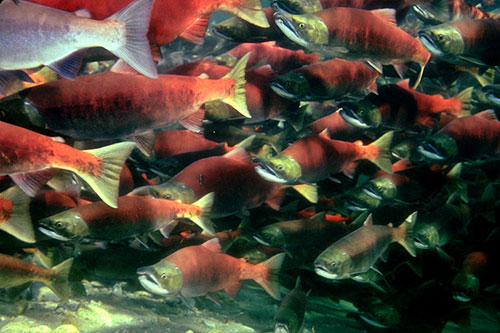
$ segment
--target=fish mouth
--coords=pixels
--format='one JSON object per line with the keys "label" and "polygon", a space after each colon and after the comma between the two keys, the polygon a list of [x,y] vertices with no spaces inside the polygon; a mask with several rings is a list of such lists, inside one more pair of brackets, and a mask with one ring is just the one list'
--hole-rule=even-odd
{"label": "fish mouth", "polygon": [[258,242],[266,246],[273,246],[270,243],[263,239],[261,235],[257,234],[253,235],[253,238]]}
{"label": "fish mouth", "polygon": [[434,56],[438,57],[442,57],[445,55],[444,54],[437,46],[429,33],[423,32],[419,32],[419,37],[418,37],[424,47],[425,48]]}
{"label": "fish mouth", "polygon": [[362,191],[369,196],[377,200],[382,200],[384,199],[380,193],[374,187],[374,186],[367,185],[363,187]]}
{"label": "fish mouth", "polygon": [[296,14],[293,10],[293,9],[288,6],[286,2],[284,3],[283,1],[275,0],[277,1],[273,1],[271,5],[272,9],[276,12],[284,12],[290,14]]}
{"label": "fish mouth", "polygon": [[286,324],[282,323],[277,323],[275,324],[274,333],[289,333],[289,330]]}
{"label": "fish mouth", "polygon": [[368,210],[368,208],[363,206],[354,200],[351,199],[347,199],[344,203],[344,207],[347,209],[354,211],[362,212]]}
{"label": "fish mouth", "polygon": [[279,80],[271,80],[269,83],[270,86],[273,91],[274,92],[281,97],[288,99],[295,99],[296,97],[295,95],[290,93],[282,84]]}
{"label": "fish mouth", "polygon": [[227,33],[229,31],[226,27],[222,27],[215,25],[213,25],[211,29],[212,33],[218,37],[230,41],[234,41],[234,39],[230,37]]}
{"label": "fish mouth", "polygon": [[379,328],[390,328],[390,326],[387,326],[380,323],[377,320],[372,314],[365,312],[360,312],[359,315],[360,318],[368,324]]}
{"label": "fish mouth", "polygon": [[169,293],[168,291],[161,287],[160,283],[159,282],[154,275],[148,272],[144,271],[144,269],[142,268],[137,269],[138,279],[142,286],[149,292],[160,295],[168,295]]}
{"label": "fish mouth", "polygon": [[294,42],[302,46],[307,47],[308,47],[308,43],[300,37],[298,33],[293,25],[290,21],[290,20],[285,17],[284,13],[278,11],[274,13],[274,19],[276,24],[279,28],[285,35],[288,38]]}
{"label": "fish mouth", "polygon": [[357,113],[351,108],[346,105],[341,105],[341,108],[339,112],[340,115],[345,122],[350,125],[357,128],[367,129],[372,127],[361,119]]}
{"label": "fish mouth", "polygon": [[471,301],[471,297],[470,297],[464,292],[454,292],[453,294],[453,298],[457,301],[466,303]]}
{"label": "fish mouth", "polygon": [[288,183],[286,179],[282,178],[273,168],[268,165],[264,163],[261,163],[261,164],[257,166],[254,168],[257,173],[263,178],[268,181],[277,183],[284,184]]}
{"label": "fish mouth", "polygon": [[429,159],[434,160],[439,160],[441,161],[445,159],[445,158],[432,144],[428,143],[423,143],[425,144],[422,144],[417,147],[417,151],[423,156]]}
{"label": "fish mouth", "polygon": [[315,273],[318,275],[327,279],[338,279],[338,274],[332,273],[325,267],[323,265],[319,264],[315,264],[314,269]]}
{"label": "fish mouth", "polygon": [[70,238],[63,236],[55,231],[55,230],[47,226],[43,226],[45,227],[38,227],[38,230],[44,234],[54,239],[62,241],[69,241],[76,238],[75,237],[71,238]]}
{"label": "fish mouth", "polygon": [[416,248],[423,249],[430,249],[430,246],[427,244],[421,241],[418,236],[415,236],[414,239],[414,243]]}

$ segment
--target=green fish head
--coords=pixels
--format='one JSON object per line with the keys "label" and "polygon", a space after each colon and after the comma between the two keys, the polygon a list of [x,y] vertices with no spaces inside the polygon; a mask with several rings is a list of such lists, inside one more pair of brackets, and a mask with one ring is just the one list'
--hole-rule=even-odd
{"label": "green fish head", "polygon": [[259,165],[255,169],[260,176],[269,181],[278,183],[287,184],[297,184],[302,176],[301,167],[299,163],[294,160],[291,156],[284,154],[279,154],[266,160],[261,160]]}
{"label": "green fish head", "polygon": [[370,196],[378,200],[390,200],[396,198],[397,192],[397,188],[391,180],[385,177],[379,177],[369,181],[363,185],[363,191]]}
{"label": "green fish head", "polygon": [[500,108],[500,84],[491,84],[482,87],[480,91],[484,93],[486,99],[496,108]]}
{"label": "green fish head", "polygon": [[391,155],[396,158],[399,159],[410,158],[415,147],[415,142],[412,140],[404,140],[391,148]]}
{"label": "green fish head", "polygon": [[440,244],[440,236],[438,231],[433,224],[427,223],[417,223],[414,228],[414,232],[415,246],[422,249],[430,249],[438,247]]}
{"label": "green fish head", "polygon": [[378,127],[381,124],[382,118],[380,111],[377,107],[370,102],[365,100],[357,102],[348,102],[340,103],[339,106],[342,109],[339,111],[341,116],[346,123],[354,127],[365,129]]}
{"label": "green fish head", "polygon": [[281,230],[278,226],[274,225],[269,225],[262,228],[253,236],[255,240],[267,246],[281,248],[285,247],[286,243],[285,242],[285,238]]}
{"label": "green fish head", "polygon": [[235,16],[221,22],[213,25],[212,30],[214,34],[224,39],[236,42],[247,42],[251,36],[251,32],[247,23],[241,19]]}
{"label": "green fish head", "polygon": [[328,45],[329,39],[329,34],[328,29],[324,22],[318,17],[313,14],[308,14],[294,15],[283,12],[275,12],[274,18],[277,25],[287,38],[300,45],[307,48],[313,48],[316,46],[324,46]]}
{"label": "green fish head", "polygon": [[303,74],[296,72],[291,71],[277,78],[270,81],[270,85],[273,91],[278,95],[284,98],[295,100],[307,100],[310,95],[311,97],[312,90],[309,82]]}
{"label": "green fish head", "polygon": [[171,181],[158,185],[149,187],[149,195],[155,198],[158,198],[172,200],[178,200],[184,203],[190,204],[196,201],[196,196],[193,190],[187,186],[181,183]]}
{"label": "green fish head", "polygon": [[277,11],[284,11],[291,14],[300,14],[313,13],[324,9],[323,8],[319,0],[277,0],[272,3],[273,10]]}
{"label": "green fish head", "polygon": [[327,279],[342,279],[349,278],[350,276],[352,260],[348,254],[344,252],[333,247],[330,247],[320,254],[317,258],[314,263],[314,269],[317,274]]}
{"label": "green fish head", "polygon": [[455,157],[458,153],[458,148],[455,140],[444,134],[438,133],[426,139],[423,143],[418,145],[417,150],[423,157],[432,161],[441,161],[449,159]]}
{"label": "green fish head", "polygon": [[419,31],[419,39],[423,46],[435,57],[442,57],[458,55],[464,53],[465,46],[463,38],[458,30],[450,24],[445,23],[438,25]]}
{"label": "green fish head", "polygon": [[348,194],[343,202],[345,208],[351,211],[364,211],[377,208],[381,203],[381,199],[378,199],[376,196],[369,193],[363,188],[355,188]]}
{"label": "green fish head", "polygon": [[152,293],[160,295],[168,295],[180,291],[183,286],[183,275],[181,271],[177,266],[170,262],[163,260],[154,265],[139,268],[137,271],[139,281],[146,290]]}
{"label": "green fish head", "polygon": [[278,309],[278,311],[275,318],[274,333],[288,333],[299,332],[300,326],[299,320],[296,313],[290,309]]}
{"label": "green fish head", "polygon": [[88,225],[87,224],[80,215],[70,211],[65,211],[60,213],[43,219],[39,221],[39,230],[46,235],[55,239],[66,241],[74,239],[79,239],[89,235]]}
{"label": "green fish head", "polygon": [[370,308],[365,311],[360,312],[360,318],[369,324],[376,327],[383,328],[389,328],[398,327],[401,322],[401,317],[398,310],[393,306],[389,304],[384,303],[380,303]]}
{"label": "green fish head", "polygon": [[480,282],[478,278],[472,274],[468,274],[461,272],[455,276],[452,282],[452,288],[453,298],[458,301],[463,302],[468,302],[475,298],[478,294],[480,289]]}

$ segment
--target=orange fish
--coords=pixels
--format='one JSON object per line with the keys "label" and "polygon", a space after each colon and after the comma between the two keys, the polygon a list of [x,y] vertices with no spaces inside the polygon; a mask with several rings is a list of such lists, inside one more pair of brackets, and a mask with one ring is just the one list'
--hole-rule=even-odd
{"label": "orange fish", "polygon": [[1,193],[0,194],[0,229],[8,233],[25,242],[31,243],[35,242],[34,230],[33,229],[29,210],[30,198],[21,190],[16,186],[8,189]]}

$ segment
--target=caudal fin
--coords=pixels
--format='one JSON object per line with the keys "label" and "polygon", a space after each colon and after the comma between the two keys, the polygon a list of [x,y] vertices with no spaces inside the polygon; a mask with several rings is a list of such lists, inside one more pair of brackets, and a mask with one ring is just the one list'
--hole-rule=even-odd
{"label": "caudal fin", "polygon": [[139,72],[144,75],[151,78],[157,78],[158,76],[156,67],[152,57],[150,46],[147,35],[154,0],[136,0],[123,9],[109,17],[108,20],[115,20],[124,23],[125,27],[125,31],[124,35],[125,41],[119,47],[115,47],[111,44],[105,47],[117,56],[122,59]]}
{"label": "caudal fin", "polygon": [[47,282],[47,286],[65,303],[68,299],[68,278],[71,267],[73,262],[73,258],[71,258],[53,267],[52,270],[55,270],[57,273],[57,278],[53,281]]}
{"label": "caudal fin", "polygon": [[262,279],[257,279],[256,281],[269,295],[278,300],[281,298],[279,287],[279,274],[281,267],[286,255],[285,253],[280,253],[270,258],[264,262],[258,265],[264,265],[267,269],[267,274],[266,278]]}
{"label": "caudal fin", "polygon": [[463,90],[457,95],[454,97],[457,99],[461,102],[461,108],[460,112],[455,116],[459,117],[470,116],[471,114],[471,99],[472,95],[473,87],[470,87]]}
{"label": "caudal fin", "polygon": [[99,149],[87,150],[85,152],[90,153],[102,159],[101,169],[98,175],[90,175],[75,171],[82,179],[86,181],[89,185],[99,196],[105,203],[114,208],[117,208],[117,201],[120,176],[125,161],[128,157],[136,144],[132,142],[123,142],[100,148]]}
{"label": "caudal fin", "polygon": [[195,216],[189,217],[192,221],[209,234],[214,235],[215,231],[213,225],[210,221],[211,211],[214,199],[214,193],[212,192],[207,194],[192,204],[201,208],[201,212],[200,216]]}
{"label": "caudal fin", "polygon": [[260,0],[240,0],[239,5],[235,7],[231,7],[226,5],[222,6],[220,9],[230,12],[244,20],[249,22],[257,26],[264,28],[269,28],[270,26],[268,21],[262,9]]}
{"label": "caudal fin", "polygon": [[234,91],[232,95],[225,97],[222,101],[227,104],[231,106],[244,116],[248,118],[252,118],[247,108],[246,99],[246,89],[245,70],[248,60],[250,56],[250,53],[248,53],[242,57],[229,73],[223,78],[231,78],[234,82]]}
{"label": "caudal fin", "polygon": [[417,212],[413,212],[412,214],[408,216],[402,224],[397,228],[401,235],[397,241],[414,257],[416,257],[416,250],[414,242],[413,233],[413,228],[416,222],[417,216]]}
{"label": "caudal fin", "polygon": [[367,153],[366,158],[375,164],[381,169],[386,172],[392,173],[391,153],[390,149],[393,136],[394,132],[391,131],[386,133],[378,139],[369,145],[364,148],[367,149]]}
{"label": "caudal fin", "polygon": [[35,243],[35,237],[29,210],[30,197],[23,192],[19,187],[13,186],[0,194],[0,229],[10,234],[24,242],[31,243]]}

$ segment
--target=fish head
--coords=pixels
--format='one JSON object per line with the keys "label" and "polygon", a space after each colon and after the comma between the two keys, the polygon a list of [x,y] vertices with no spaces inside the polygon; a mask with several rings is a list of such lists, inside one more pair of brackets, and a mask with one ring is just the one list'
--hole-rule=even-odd
{"label": "fish head", "polygon": [[314,263],[314,269],[317,274],[327,279],[342,279],[349,278],[350,276],[352,261],[351,257],[343,251],[334,247],[330,247],[320,254],[317,258]]}
{"label": "fish head", "polygon": [[377,199],[377,195],[370,194],[362,188],[355,188],[346,196],[345,200],[343,200],[345,208],[351,211],[364,211],[377,208],[381,203],[381,199]]}
{"label": "fish head", "polygon": [[183,286],[183,275],[181,270],[177,266],[170,262],[163,260],[154,265],[142,267],[137,269],[138,279],[142,286],[149,292],[160,295],[168,295],[180,291]]}
{"label": "fish head", "polygon": [[455,276],[452,282],[452,290],[453,298],[458,301],[463,302],[468,302],[475,298],[478,294],[480,289],[480,282],[478,278],[472,274],[468,274],[461,272]]}
{"label": "fish head", "polygon": [[251,36],[251,32],[247,23],[241,19],[235,16],[223,21],[216,24],[212,25],[212,32],[217,36],[227,40],[238,42],[247,42]]}
{"label": "fish head", "polygon": [[398,310],[393,306],[387,303],[381,302],[381,303],[374,305],[365,311],[360,311],[360,318],[367,323],[375,327],[382,328],[391,328],[399,326],[401,320],[401,316]]}
{"label": "fish head", "polygon": [[449,159],[455,157],[458,153],[458,149],[457,144],[454,139],[453,139],[447,135],[440,133],[438,133],[426,139],[418,145],[417,150],[423,157],[432,161],[441,161]]}
{"label": "fish head", "polygon": [[74,212],[69,211],[65,211],[40,220],[39,223],[39,230],[46,235],[52,238],[64,241],[75,239],[79,239],[89,235],[88,225],[81,216]]}
{"label": "fish head", "polygon": [[393,182],[389,178],[383,177],[379,177],[369,181],[363,185],[363,190],[367,195],[372,197],[378,200],[390,200],[395,198],[397,194],[397,188]]}
{"label": "fish head", "polygon": [[274,225],[269,225],[262,228],[253,236],[258,242],[267,246],[282,248],[286,245],[285,242],[285,238],[281,230],[278,226]]}
{"label": "fish head", "polygon": [[462,36],[458,30],[450,24],[444,23],[419,31],[419,39],[422,45],[435,57],[443,57],[451,55],[458,55],[463,53],[465,48],[465,44]]}
{"label": "fish head", "polygon": [[294,160],[291,156],[284,154],[278,154],[266,160],[259,160],[259,166],[255,167],[256,172],[262,177],[267,180],[273,182],[285,184],[294,184],[298,183],[302,175],[301,167],[299,163]]}
{"label": "fish head", "polygon": [[301,73],[292,71],[285,74],[275,79],[271,80],[269,84],[274,92],[278,95],[282,97],[287,99],[298,100],[307,100],[307,96],[311,96],[312,91],[311,86],[309,82],[305,76]]}
{"label": "fish head", "polygon": [[399,159],[410,158],[415,147],[415,142],[412,140],[404,140],[391,148],[391,155],[396,158]]}
{"label": "fish head", "polygon": [[282,12],[275,12],[274,17],[276,24],[285,35],[287,38],[300,45],[307,48],[312,48],[316,46],[324,46],[328,45],[329,39],[329,34],[328,29],[324,22],[320,18],[313,14],[305,14],[295,15]]}
{"label": "fish head", "polygon": [[339,112],[341,116],[346,123],[354,127],[365,129],[374,128],[378,127],[381,123],[382,119],[381,113],[378,107],[368,101],[362,101],[358,102],[345,102],[338,104],[341,109]]}
{"label": "fish head", "polygon": [[440,244],[440,237],[439,232],[433,224],[429,223],[419,223],[415,225],[413,232],[414,232],[415,246],[422,249],[430,249],[438,247]]}
{"label": "fish head", "polygon": [[190,204],[196,201],[196,196],[193,190],[187,186],[181,183],[170,181],[162,184],[149,187],[149,195],[155,198],[158,198],[170,200],[176,200],[180,201],[184,203]]}
{"label": "fish head", "polygon": [[286,323],[284,320],[280,320],[275,322],[274,331],[274,333],[287,333],[298,332],[299,326],[299,321],[297,317],[297,315],[293,315],[296,313],[290,313],[290,314],[286,319]]}
{"label": "fish head", "polygon": [[319,0],[277,0],[272,2],[272,6],[275,11],[284,11],[291,14],[300,14],[313,13],[322,10],[323,8]]}
{"label": "fish head", "polygon": [[494,105],[495,107],[500,108],[500,84],[492,84],[484,86],[481,88],[481,92],[484,93],[486,99]]}

